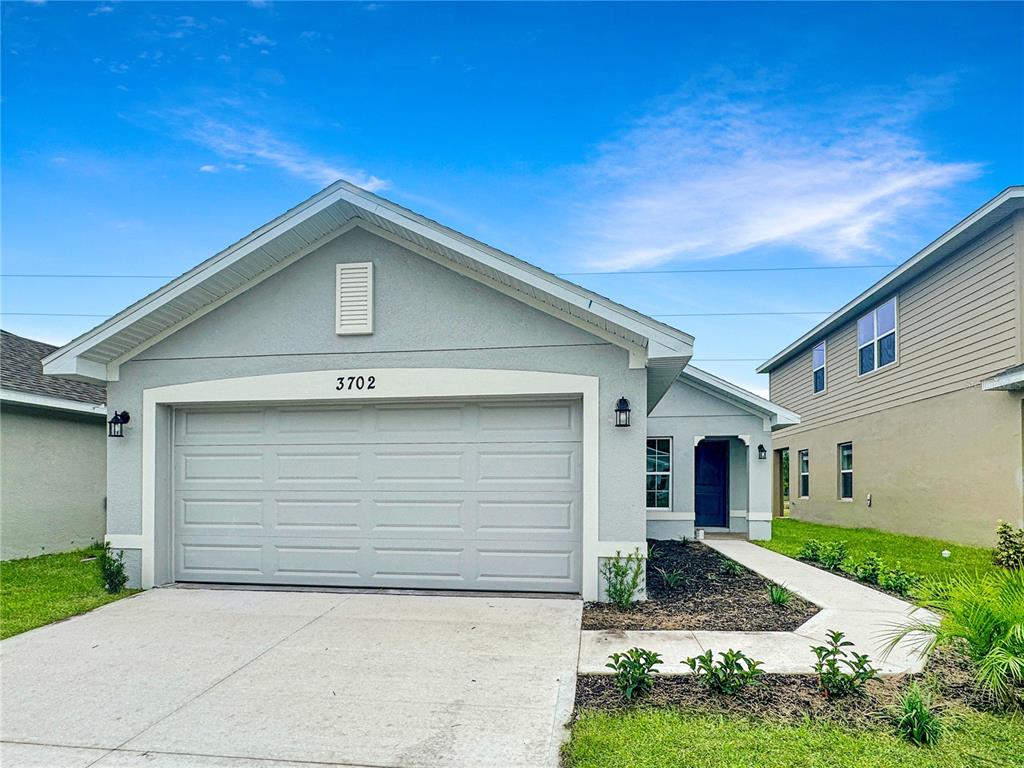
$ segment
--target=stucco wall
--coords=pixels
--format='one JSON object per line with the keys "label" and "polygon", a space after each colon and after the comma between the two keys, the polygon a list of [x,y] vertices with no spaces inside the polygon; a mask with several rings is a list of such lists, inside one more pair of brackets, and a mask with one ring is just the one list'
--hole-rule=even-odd
{"label": "stucco wall", "polygon": [[102,418],[23,407],[4,403],[0,409],[0,556],[4,560],[80,548],[103,538],[105,523],[104,509],[106,456],[106,427]]}
{"label": "stucco wall", "polygon": [[[585,374],[599,377],[601,417],[599,476],[599,538],[610,541],[642,541],[645,536],[643,482],[646,428],[646,370],[629,370],[626,351],[358,228],[342,236],[145,351],[121,367],[120,380],[108,385],[108,403],[117,409],[142,414],[142,389],[163,385],[275,373],[354,368],[489,368]],[[126,439],[108,442],[109,533],[141,534],[141,437],[137,421],[125,428]],[[374,262],[374,334],[365,336],[338,336],[335,332],[334,300],[335,264],[350,261]],[[614,401],[623,394],[632,402],[633,427],[616,430],[613,423]],[[133,584],[138,580],[137,568],[132,569]]]}
{"label": "stucco wall", "polygon": [[[1022,525],[1024,510],[1022,491],[1022,395],[1003,392],[984,392],[976,387],[785,437],[776,434],[776,448],[790,448],[791,515],[797,519],[851,527],[866,527],[990,546],[998,519]],[[837,444],[852,440],[854,448],[854,501],[838,501]],[[810,494],[808,499],[798,499],[798,450],[809,450],[810,470]],[[873,497],[871,507],[866,506],[866,495]]]}
{"label": "stucco wall", "polygon": [[[680,380],[676,382],[648,417],[648,432],[651,437],[673,437],[672,510],[648,511],[648,533],[654,538],[692,537],[694,532],[694,464],[695,436],[714,437],[730,437],[730,486],[729,491],[730,529],[739,532],[750,531],[753,537],[770,538],[771,482],[770,462],[748,458],[760,443],[771,451],[771,433],[764,430],[764,417],[754,415],[732,403]],[[749,446],[733,436],[749,435]]]}

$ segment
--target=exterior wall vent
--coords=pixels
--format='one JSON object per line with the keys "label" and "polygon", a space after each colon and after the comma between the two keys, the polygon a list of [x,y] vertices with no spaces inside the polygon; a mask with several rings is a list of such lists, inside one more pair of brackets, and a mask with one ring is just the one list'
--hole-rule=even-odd
{"label": "exterior wall vent", "polygon": [[373,330],[373,265],[370,261],[361,263],[336,264],[336,334],[343,335],[371,334]]}

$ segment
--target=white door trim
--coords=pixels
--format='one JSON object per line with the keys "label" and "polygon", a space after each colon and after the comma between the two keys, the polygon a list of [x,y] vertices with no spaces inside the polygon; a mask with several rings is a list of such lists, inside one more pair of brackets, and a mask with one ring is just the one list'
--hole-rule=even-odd
{"label": "white door trim", "polygon": [[[271,403],[295,401],[346,401],[411,400],[434,398],[469,398],[511,396],[579,395],[583,398],[582,598],[596,601],[599,597],[598,559],[601,551],[598,540],[599,380],[594,376],[530,371],[471,369],[376,368],[355,370],[328,370],[212,380],[150,388],[143,390],[142,445],[142,588],[151,588],[155,583],[157,410],[158,406],[206,403]],[[338,377],[344,375],[346,383],[349,377],[362,377],[364,389],[337,389]],[[374,390],[366,389],[371,375],[374,379]]]}

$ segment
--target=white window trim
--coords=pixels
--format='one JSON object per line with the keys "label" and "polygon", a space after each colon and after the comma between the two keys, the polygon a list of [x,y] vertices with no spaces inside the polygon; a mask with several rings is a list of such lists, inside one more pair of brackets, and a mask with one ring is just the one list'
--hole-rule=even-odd
{"label": "white window trim", "polygon": [[646,451],[647,441],[654,440],[669,440],[669,472],[652,472],[646,471],[646,462],[645,465],[645,505],[646,503],[646,478],[650,475],[667,475],[669,479],[668,485],[669,501],[667,507],[646,507],[647,511],[652,512],[671,512],[673,509],[673,495],[672,491],[673,483],[674,448],[673,443],[673,438],[665,436],[647,436],[645,443],[645,463],[646,461]]}
{"label": "white window trim", "polygon": [[[837,468],[838,472],[837,481],[838,485],[837,492],[838,500],[842,502],[852,502],[854,498],[851,491],[851,497],[843,497],[843,474],[849,474],[851,478],[851,489],[853,488],[854,471],[853,464],[853,441],[847,441],[837,444]],[[849,470],[842,469],[842,452],[843,446],[850,446],[851,466]]]}
{"label": "white window trim", "polygon": [[[809,449],[798,450],[797,455],[798,477],[798,499],[809,499],[810,488],[809,481],[810,474],[809,459]],[[802,478],[807,476],[807,495],[802,494],[803,487]],[[803,471],[801,458],[805,455],[807,456],[807,472]]]}
{"label": "white window trim", "polygon": [[[878,304],[869,311],[858,317],[855,326],[855,334],[857,334],[857,352],[856,365],[858,373],[858,378],[869,376],[884,370],[888,370],[898,365],[900,356],[899,327],[899,297],[897,295]],[[896,354],[892,362],[882,366],[878,365],[879,355],[878,343],[879,339],[877,325],[877,310],[891,301],[894,306],[894,326],[891,332],[895,337]],[[861,344],[859,340],[859,322],[869,315],[872,319],[873,329],[873,338],[869,343]],[[873,357],[875,364],[871,370],[863,373],[860,370],[860,350],[871,345],[874,351]]]}
{"label": "white window trim", "polygon": [[[823,340],[812,347],[811,351],[812,373],[812,395],[816,396],[825,394],[828,388],[828,378],[827,373],[828,355],[827,340]],[[818,369],[823,370],[823,388],[818,391],[814,391],[814,375]],[[816,368],[813,361],[814,357],[814,351],[818,346],[822,346],[823,358],[822,365]]]}

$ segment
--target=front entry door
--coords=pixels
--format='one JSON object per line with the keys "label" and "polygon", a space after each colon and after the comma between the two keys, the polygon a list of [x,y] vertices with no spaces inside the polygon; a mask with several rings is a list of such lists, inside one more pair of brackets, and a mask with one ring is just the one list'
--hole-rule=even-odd
{"label": "front entry door", "polygon": [[695,526],[700,527],[728,527],[728,481],[729,443],[725,441],[708,441],[704,440],[697,445],[695,453],[695,509],[696,515]]}

